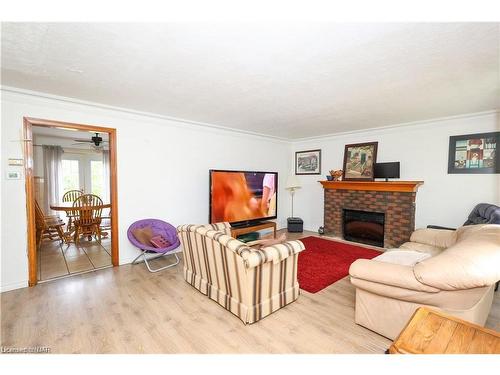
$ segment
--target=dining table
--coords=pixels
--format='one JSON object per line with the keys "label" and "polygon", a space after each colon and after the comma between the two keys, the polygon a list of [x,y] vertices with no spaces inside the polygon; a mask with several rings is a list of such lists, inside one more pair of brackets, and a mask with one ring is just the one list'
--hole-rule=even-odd
{"label": "dining table", "polygon": [[[73,207],[73,202],[69,201],[67,202],[59,202],[51,203],[50,206],[51,210],[64,212],[65,214],[69,216],[71,212],[76,210],[83,209],[87,210],[92,209],[102,209],[111,208],[111,203],[104,203],[106,204],[92,206],[88,205],[81,207]],[[74,229],[73,230],[64,232],[68,242],[71,240]],[[109,234],[106,231],[101,234],[105,237]]]}
{"label": "dining table", "polygon": [[[51,204],[50,203],[50,208],[55,211],[63,211],[68,212],[76,210],[74,209],[79,209],[79,207],[73,207],[73,202],[59,202]],[[107,204],[98,205],[94,206],[84,206],[85,209],[96,209],[100,208],[104,209],[107,208],[111,208],[111,204],[107,202]]]}

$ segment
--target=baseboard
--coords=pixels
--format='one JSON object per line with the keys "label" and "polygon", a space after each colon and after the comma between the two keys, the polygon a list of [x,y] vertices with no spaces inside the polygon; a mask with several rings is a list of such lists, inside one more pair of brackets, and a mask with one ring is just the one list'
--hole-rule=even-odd
{"label": "baseboard", "polygon": [[320,226],[323,226],[323,224],[318,224],[317,226],[313,225],[306,225],[304,222],[304,230],[307,231],[315,232],[317,233]]}
{"label": "baseboard", "polygon": [[24,281],[14,283],[3,285],[0,286],[0,293],[6,292],[17,289],[28,287],[28,280],[24,280]]}
{"label": "baseboard", "polygon": [[[0,287],[0,293],[8,292],[9,291],[28,287],[28,279],[23,281],[2,285]],[[135,259],[138,254],[133,257],[124,260],[120,260],[120,266],[123,265],[129,264]],[[183,252],[181,247],[179,247],[179,248],[171,252],[170,253],[170,254]]]}

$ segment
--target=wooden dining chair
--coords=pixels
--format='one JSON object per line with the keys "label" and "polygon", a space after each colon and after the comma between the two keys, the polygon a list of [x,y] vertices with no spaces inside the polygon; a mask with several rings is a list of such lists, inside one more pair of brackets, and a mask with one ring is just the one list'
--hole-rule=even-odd
{"label": "wooden dining chair", "polygon": [[111,227],[112,229],[111,218],[111,209],[108,209],[106,214],[105,212],[101,217],[101,222],[100,229],[102,236],[106,238],[106,237],[110,235]]}
{"label": "wooden dining chair", "polygon": [[73,223],[75,227],[74,240],[77,245],[79,242],[80,235],[87,235],[91,241],[91,235],[97,235],[100,242],[101,240],[101,228],[100,230],[103,200],[98,196],[93,194],[85,194],[78,197],[73,203],[73,210],[70,211],[74,218]]}
{"label": "wooden dining chair", "polygon": [[[81,190],[70,190],[63,194],[62,201],[65,202],[73,202],[79,197],[83,195],[83,191]],[[73,229],[73,219],[74,219],[73,215],[69,212],[68,211],[66,215],[68,219],[68,221],[67,225],[68,231],[72,231]]]}
{"label": "wooden dining chair", "polygon": [[83,195],[83,191],[79,190],[70,190],[63,194],[62,201],[65,202],[73,202],[79,197],[82,195]]}
{"label": "wooden dining chair", "polygon": [[63,228],[65,224],[64,221],[57,216],[45,216],[37,200],[35,200],[35,213],[36,235],[36,240],[37,248],[40,246],[42,239],[47,238],[54,240],[53,236],[57,236],[57,238],[64,242],[67,242],[64,232]]}

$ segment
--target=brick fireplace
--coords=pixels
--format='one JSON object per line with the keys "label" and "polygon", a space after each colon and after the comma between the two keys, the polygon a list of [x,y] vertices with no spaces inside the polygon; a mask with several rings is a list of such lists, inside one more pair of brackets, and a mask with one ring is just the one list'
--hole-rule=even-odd
{"label": "brick fireplace", "polygon": [[415,226],[415,200],[418,187],[424,182],[420,181],[371,182],[358,181],[321,181],[324,188],[324,221],[325,233],[344,238],[343,227],[343,210],[354,210],[385,214],[384,231],[384,247],[389,248],[399,247],[403,243],[409,240]]}

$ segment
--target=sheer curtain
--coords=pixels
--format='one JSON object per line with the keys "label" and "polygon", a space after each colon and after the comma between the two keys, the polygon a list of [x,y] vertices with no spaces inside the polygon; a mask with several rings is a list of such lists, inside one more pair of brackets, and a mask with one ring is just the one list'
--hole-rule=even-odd
{"label": "sheer curtain", "polygon": [[59,146],[51,146],[43,145],[44,174],[45,206],[44,208],[46,214],[54,214],[50,208],[50,203],[59,202],[62,197],[61,195],[62,181],[62,159],[63,149]]}
{"label": "sheer curtain", "polygon": [[103,198],[104,203],[110,203],[110,167],[109,150],[103,150],[103,195],[102,200]]}

